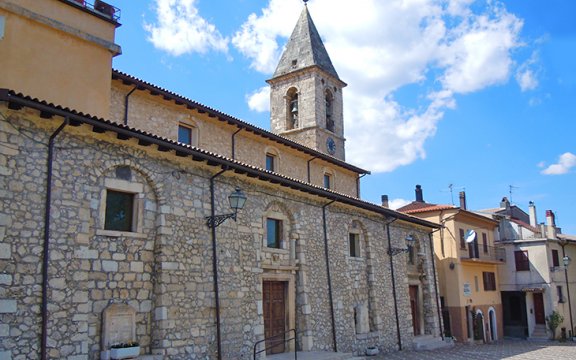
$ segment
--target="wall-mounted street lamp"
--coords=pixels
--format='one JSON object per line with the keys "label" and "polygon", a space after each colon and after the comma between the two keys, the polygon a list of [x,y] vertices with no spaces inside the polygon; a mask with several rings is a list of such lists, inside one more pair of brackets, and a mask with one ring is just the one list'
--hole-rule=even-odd
{"label": "wall-mounted street lamp", "polygon": [[215,228],[231,217],[236,222],[237,212],[243,208],[247,198],[240,188],[236,188],[236,190],[228,196],[230,206],[235,212],[221,215],[207,216],[206,219],[206,223],[209,228]]}
{"label": "wall-mounted street lamp", "polygon": [[571,304],[570,290],[569,287],[568,274],[567,269],[570,264],[571,260],[569,256],[566,255],[565,248],[568,242],[567,239],[560,239],[559,242],[562,248],[563,261],[565,277],[566,286],[568,297],[568,303],[570,318],[570,327],[569,336],[572,337],[573,335],[574,328],[572,315]]}
{"label": "wall-mounted street lamp", "polygon": [[388,255],[393,256],[403,253],[406,253],[410,251],[410,248],[414,242],[414,239],[412,235],[408,235],[405,239],[407,247],[405,248],[399,248],[389,247],[388,251]]}

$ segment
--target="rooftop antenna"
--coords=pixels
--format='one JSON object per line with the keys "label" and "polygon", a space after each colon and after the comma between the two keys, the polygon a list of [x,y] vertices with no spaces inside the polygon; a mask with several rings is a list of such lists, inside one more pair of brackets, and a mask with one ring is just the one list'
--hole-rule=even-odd
{"label": "rooftop antenna", "polygon": [[[451,204],[454,205],[454,201],[453,194],[455,186],[452,183],[448,185],[448,190],[441,190],[444,192],[449,191],[451,196]],[[461,190],[464,191],[465,189],[465,187],[456,187],[457,190]]]}
{"label": "rooftop antenna", "polygon": [[509,200],[512,205],[513,203],[512,195],[513,193],[513,189],[518,189],[519,187],[511,185],[509,185]]}

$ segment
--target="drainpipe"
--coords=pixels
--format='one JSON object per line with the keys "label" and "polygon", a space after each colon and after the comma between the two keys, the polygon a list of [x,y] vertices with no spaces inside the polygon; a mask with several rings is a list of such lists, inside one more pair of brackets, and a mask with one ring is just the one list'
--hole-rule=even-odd
{"label": "drainpipe", "polygon": [[307,163],[307,175],[308,183],[310,183],[311,179],[311,175],[310,164],[314,159],[318,158],[318,156],[314,156],[314,157],[308,160]]}
{"label": "drainpipe", "polygon": [[397,335],[397,342],[400,350],[402,350],[401,334],[400,330],[398,308],[397,299],[395,278],[394,267],[393,255],[391,251],[392,247],[390,232],[390,227],[389,229],[390,224],[399,219],[396,218],[393,218],[393,219],[385,224],[386,228],[387,235],[388,241],[388,247],[389,251],[388,252],[390,259],[390,264],[392,283],[392,287],[394,304],[396,325]]}
{"label": "drainpipe", "polygon": [[125,96],[125,100],[124,117],[124,125],[128,125],[128,111],[129,103],[128,99],[131,95],[137,88],[137,86],[136,86]]}
{"label": "drainpipe", "polygon": [[357,198],[360,198],[360,182],[361,178],[362,178],[367,175],[367,173],[363,173],[365,174],[361,174],[357,179],[356,182]]}
{"label": "drainpipe", "polygon": [[50,228],[50,215],[51,209],[53,162],[54,143],[55,139],[69,122],[67,116],[64,121],[49,138],[47,164],[47,171],[45,207],[44,238],[42,269],[42,292],[41,315],[42,320],[41,327],[41,339],[40,360],[47,360],[47,343],[48,303],[48,270],[49,262]]}
{"label": "drainpipe", "polygon": [[435,296],[437,311],[440,330],[440,334],[443,341],[444,339],[444,333],[442,327],[442,321],[439,300],[438,288],[437,281],[437,277],[435,265],[434,246],[432,234],[437,231],[443,228],[439,228],[429,233],[428,235],[430,243],[430,248],[432,268],[433,272],[434,284]]}
{"label": "drainpipe", "polygon": [[329,260],[327,231],[326,210],[327,207],[336,201],[334,200],[322,206],[323,227],[324,243],[325,260],[326,264],[327,277],[329,297],[330,308],[331,316],[332,334],[333,342],[333,351],[337,353],[337,345],[336,334],[334,309],[332,289],[331,280]]}
{"label": "drainpipe", "polygon": [[239,128],[237,131],[232,134],[231,141],[231,156],[234,161],[235,159],[235,138],[236,134],[238,134],[244,128]]}
{"label": "drainpipe", "polygon": [[[221,347],[221,337],[220,314],[219,292],[218,279],[217,253],[216,232],[216,226],[211,226],[212,248],[213,260],[212,264],[213,270],[213,283],[215,295],[216,328],[217,334],[217,359],[220,360],[222,359]],[[210,187],[211,215],[214,219],[215,213],[214,180],[228,170],[226,167],[222,170],[210,178]]]}

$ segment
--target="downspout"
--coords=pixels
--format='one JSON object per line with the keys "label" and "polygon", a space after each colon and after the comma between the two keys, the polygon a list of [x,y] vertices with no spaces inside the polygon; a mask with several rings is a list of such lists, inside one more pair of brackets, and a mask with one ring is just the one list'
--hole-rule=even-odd
{"label": "downspout", "polygon": [[307,175],[308,183],[310,183],[311,179],[311,173],[310,164],[314,159],[318,158],[318,156],[314,156],[314,157],[308,160],[307,163]]}
{"label": "downspout", "polygon": [[393,220],[386,223],[386,229],[388,241],[388,254],[390,258],[390,265],[392,282],[392,286],[394,305],[396,325],[397,335],[397,343],[399,347],[399,350],[402,350],[401,334],[400,330],[398,308],[397,299],[395,278],[394,265],[391,240],[390,231],[389,225],[399,219],[395,218]]}
{"label": "downspout", "polygon": [[40,360],[47,360],[47,345],[48,301],[48,276],[50,236],[51,204],[52,191],[53,155],[55,139],[69,122],[68,116],[64,121],[49,138],[47,164],[47,171],[46,190],[44,226],[44,241],[42,267],[42,292],[41,315],[42,320],[41,327],[41,339]]}
{"label": "downspout", "polygon": [[237,131],[232,134],[231,141],[231,156],[234,161],[235,159],[235,138],[236,134],[237,134],[244,128],[239,128]]}
{"label": "downspout", "polygon": [[135,87],[125,96],[125,100],[124,117],[124,125],[128,125],[128,112],[129,102],[128,100],[131,95],[137,88],[137,86],[133,86]]}
{"label": "downspout", "polygon": [[337,353],[337,345],[336,334],[334,309],[332,289],[329,260],[328,245],[327,229],[326,212],[327,205],[328,206],[335,202],[335,200],[333,200],[328,203],[322,206],[323,227],[324,243],[325,260],[326,264],[327,278],[329,297],[330,308],[331,316],[332,336],[333,340],[333,351]]}
{"label": "downspout", "polygon": [[[217,253],[216,234],[216,227],[212,225],[211,229],[212,243],[212,250],[213,260],[212,264],[213,270],[213,283],[215,295],[216,328],[217,334],[217,359],[220,360],[222,359],[221,348],[221,338],[220,315],[219,290],[218,279]],[[210,178],[210,187],[211,215],[214,219],[215,213],[214,180],[228,170],[226,167],[222,170]]]}
{"label": "downspout", "polygon": [[360,182],[361,178],[362,178],[367,175],[367,173],[363,173],[365,174],[361,174],[357,179],[356,182],[357,198],[360,198]]}
{"label": "downspout", "polygon": [[443,341],[444,339],[444,332],[442,326],[442,320],[440,306],[440,301],[438,291],[437,277],[435,265],[435,261],[434,246],[432,234],[436,231],[443,229],[439,228],[429,233],[428,235],[430,243],[431,260],[433,273],[434,283],[435,296],[436,302],[437,312],[440,330],[440,335]]}

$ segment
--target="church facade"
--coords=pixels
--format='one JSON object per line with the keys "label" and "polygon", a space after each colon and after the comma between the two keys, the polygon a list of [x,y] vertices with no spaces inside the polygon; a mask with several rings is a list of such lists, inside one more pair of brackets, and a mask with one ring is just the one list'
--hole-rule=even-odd
{"label": "church facade", "polygon": [[[121,52],[112,35],[119,23],[113,7],[92,7],[82,1],[63,0],[27,1],[6,0],[0,3],[0,16],[6,25],[0,45],[6,74],[0,81],[0,175],[2,204],[0,210],[0,359],[109,359],[114,344],[137,341],[140,353],[168,359],[251,359],[255,347],[264,355],[292,351],[332,351],[361,354],[370,346],[389,352],[413,347],[420,336],[440,337],[439,302],[430,234],[438,225],[359,199],[359,178],[369,172],[345,162],[342,89],[345,85],[334,68],[305,6],[273,78],[268,81],[271,87],[271,132],[109,67],[110,60]],[[49,52],[42,56],[44,48],[76,45],[64,69],[43,67],[16,61],[29,47],[37,51],[37,63],[59,62]],[[94,96],[88,105],[78,92],[93,85],[106,90],[107,97]],[[235,211],[228,202],[231,193],[246,198],[244,207]]]}

